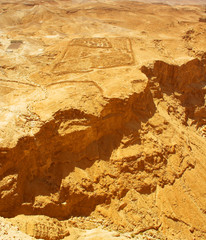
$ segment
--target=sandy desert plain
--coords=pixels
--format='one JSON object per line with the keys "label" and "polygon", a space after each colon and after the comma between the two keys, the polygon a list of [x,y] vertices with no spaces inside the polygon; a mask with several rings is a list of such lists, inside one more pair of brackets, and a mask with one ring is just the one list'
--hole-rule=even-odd
{"label": "sandy desert plain", "polygon": [[128,239],[147,240],[206,240],[206,0],[163,0],[155,1],[103,0],[97,1],[73,0],[0,0],[0,240],[30,240],[34,239],[55,240],[124,240]]}

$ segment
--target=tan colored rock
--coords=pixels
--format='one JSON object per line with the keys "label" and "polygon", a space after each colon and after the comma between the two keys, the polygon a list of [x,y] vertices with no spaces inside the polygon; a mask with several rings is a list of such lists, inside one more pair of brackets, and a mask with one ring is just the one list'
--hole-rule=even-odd
{"label": "tan colored rock", "polygon": [[206,56],[206,39],[205,22],[198,19],[205,19],[205,8],[201,5],[173,5],[141,3],[134,1],[61,1],[19,1],[0,3],[0,147],[0,215],[7,218],[21,230],[35,238],[52,239],[103,239],[106,235],[107,239],[156,239],[201,240],[206,238],[206,199],[205,170],[206,160],[205,144],[206,128]]}
{"label": "tan colored rock", "polygon": [[12,225],[9,221],[6,221],[5,219],[1,217],[0,220],[0,236],[1,240],[8,240],[21,239],[30,240],[34,240],[34,238],[33,238],[28,235],[27,235],[19,230],[17,226]]}
{"label": "tan colored rock", "polygon": [[64,224],[59,221],[55,219],[52,219],[48,217],[44,216],[28,216],[20,215],[10,220],[14,225],[18,226],[19,229],[27,234],[36,238],[36,239],[55,240],[63,239],[65,237],[70,235],[70,234],[69,230],[65,227],[65,224]]}

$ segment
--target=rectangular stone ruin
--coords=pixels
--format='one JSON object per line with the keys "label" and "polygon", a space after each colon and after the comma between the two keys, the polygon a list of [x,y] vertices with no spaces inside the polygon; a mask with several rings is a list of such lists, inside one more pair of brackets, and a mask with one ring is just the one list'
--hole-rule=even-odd
{"label": "rectangular stone ruin", "polygon": [[23,41],[21,40],[11,40],[10,43],[9,48],[8,46],[7,50],[15,50],[19,48],[23,43]]}

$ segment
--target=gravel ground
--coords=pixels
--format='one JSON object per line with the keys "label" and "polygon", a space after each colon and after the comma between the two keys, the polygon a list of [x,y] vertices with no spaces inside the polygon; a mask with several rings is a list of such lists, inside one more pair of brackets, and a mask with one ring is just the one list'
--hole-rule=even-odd
{"label": "gravel ground", "polygon": [[25,234],[20,231],[19,231],[18,227],[14,226],[3,218],[1,216],[0,219],[0,240],[33,240],[35,239]]}

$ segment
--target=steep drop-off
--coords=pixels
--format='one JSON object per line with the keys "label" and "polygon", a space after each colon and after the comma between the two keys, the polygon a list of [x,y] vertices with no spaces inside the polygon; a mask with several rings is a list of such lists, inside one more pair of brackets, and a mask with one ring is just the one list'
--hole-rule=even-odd
{"label": "steep drop-off", "polygon": [[[130,238],[145,239],[206,239],[206,182],[206,153],[205,149],[206,125],[206,73],[205,42],[206,38],[205,23],[198,20],[205,15],[203,6],[179,6],[153,5],[133,2],[109,3],[105,2],[83,3],[56,1],[26,4],[20,1],[17,3],[4,3],[0,17],[2,25],[0,52],[1,56],[0,67],[0,215],[19,227],[20,230],[38,239],[102,239],[104,235],[111,239],[126,239]],[[101,234],[87,231],[100,227],[104,229]],[[14,13],[13,6],[17,9],[11,21],[10,16]],[[11,32],[10,25],[16,25]],[[137,20],[137,15],[145,17]],[[104,230],[115,231],[110,234]],[[171,20],[172,13],[175,17]]]}

